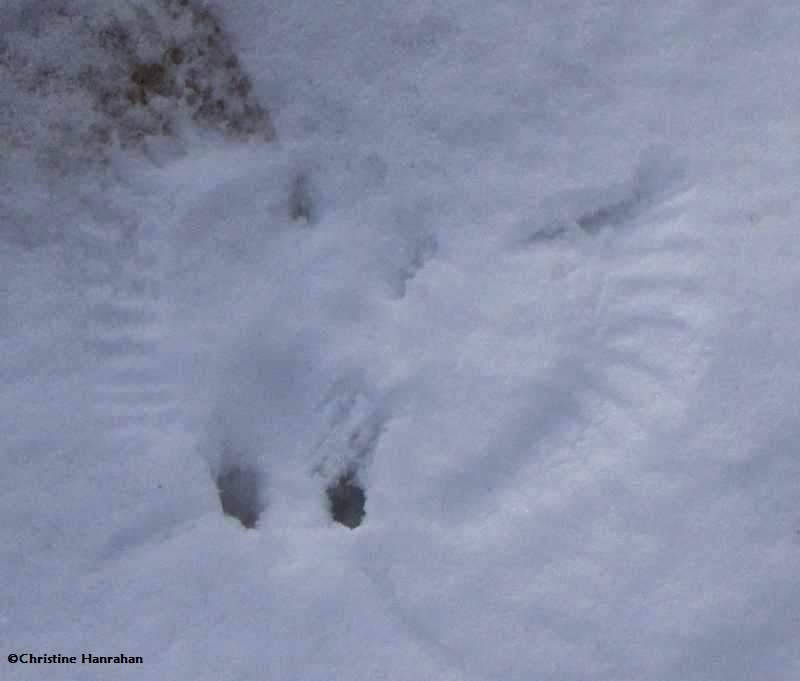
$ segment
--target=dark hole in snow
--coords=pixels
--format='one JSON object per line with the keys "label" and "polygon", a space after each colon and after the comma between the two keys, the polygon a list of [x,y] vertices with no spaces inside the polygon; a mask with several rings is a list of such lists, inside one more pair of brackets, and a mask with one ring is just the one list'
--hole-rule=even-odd
{"label": "dark hole in snow", "polygon": [[297,222],[311,223],[313,220],[313,213],[314,209],[311,189],[309,185],[309,181],[306,175],[301,174],[294,178],[290,191],[288,204],[289,212],[289,216],[291,220]]}
{"label": "dark hole in snow", "polygon": [[361,525],[365,512],[365,491],[356,480],[353,473],[349,472],[341,476],[327,487],[326,491],[329,502],[331,517],[337,522],[351,529]]}
{"label": "dark hole in snow", "polygon": [[163,65],[155,63],[138,64],[133,70],[131,74],[131,80],[138,85],[149,90],[159,90],[163,85],[166,74],[166,70]]}
{"label": "dark hole in snow", "polygon": [[173,47],[168,50],[168,55],[170,60],[175,64],[182,64],[185,58],[184,51],[179,47]]}
{"label": "dark hole in snow", "polygon": [[245,528],[254,528],[263,509],[260,490],[260,476],[255,469],[236,466],[222,471],[217,478],[217,485],[223,512],[239,520]]}

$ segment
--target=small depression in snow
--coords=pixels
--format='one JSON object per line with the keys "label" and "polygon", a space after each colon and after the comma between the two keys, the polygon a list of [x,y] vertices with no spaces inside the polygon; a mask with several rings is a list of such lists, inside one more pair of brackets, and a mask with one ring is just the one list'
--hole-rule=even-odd
{"label": "small depression in snow", "polygon": [[365,515],[365,504],[366,498],[364,489],[357,480],[353,472],[349,472],[342,475],[332,482],[326,489],[330,513],[333,520],[351,529],[360,526]]}
{"label": "small depression in snow", "polygon": [[245,466],[235,465],[222,470],[217,477],[216,482],[223,511],[226,515],[236,518],[246,529],[254,528],[264,508],[261,496],[261,475],[253,468]]}

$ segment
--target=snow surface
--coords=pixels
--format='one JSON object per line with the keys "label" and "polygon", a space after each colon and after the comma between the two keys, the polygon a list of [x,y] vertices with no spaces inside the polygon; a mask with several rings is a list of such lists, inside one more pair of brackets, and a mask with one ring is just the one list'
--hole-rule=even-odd
{"label": "snow surface", "polygon": [[[431,2],[238,0],[212,3],[273,122],[278,140],[242,142],[184,123],[177,143],[155,138],[144,156],[117,147],[94,169],[52,122],[90,108],[78,84],[46,87],[0,79],[0,305],[0,433],[0,645],[3,679],[226,681],[538,681],[795,681],[800,678],[800,305],[800,275],[797,53],[800,7],[791,2]],[[2,22],[0,64],[25,31],[79,61],[83,43],[68,44],[76,22],[55,12],[59,2],[12,1]],[[366,518],[354,531],[332,522],[324,486],[349,470],[366,489]],[[142,655],[142,666],[7,665],[8,652]],[[234,470],[252,472],[244,502],[262,512],[254,530],[223,514],[217,484]]]}

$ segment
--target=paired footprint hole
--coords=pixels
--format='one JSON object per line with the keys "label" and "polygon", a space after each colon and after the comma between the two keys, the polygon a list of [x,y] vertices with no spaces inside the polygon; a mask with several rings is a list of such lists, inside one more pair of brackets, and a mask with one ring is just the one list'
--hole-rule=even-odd
{"label": "paired footprint hole", "polygon": [[237,519],[246,528],[250,529],[255,527],[264,509],[261,476],[257,470],[248,466],[235,465],[221,471],[217,477],[216,482],[222,508],[224,514]]}
{"label": "paired footprint hole", "polygon": [[360,526],[365,515],[366,494],[364,489],[357,479],[354,472],[349,471],[340,476],[328,485],[326,492],[330,516],[334,521],[351,529]]}
{"label": "paired footprint hole", "polygon": [[[223,513],[238,520],[246,529],[255,528],[265,508],[263,497],[261,474],[254,467],[235,465],[221,471],[217,477],[216,482]],[[341,475],[326,487],[327,506],[331,519],[344,526],[353,529],[361,525],[365,515],[366,494],[364,488],[357,479],[354,472],[350,471]]]}

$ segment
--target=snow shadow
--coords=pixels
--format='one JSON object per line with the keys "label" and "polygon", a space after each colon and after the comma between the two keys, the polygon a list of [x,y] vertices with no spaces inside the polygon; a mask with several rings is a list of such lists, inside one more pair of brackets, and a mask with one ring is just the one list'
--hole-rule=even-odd
{"label": "snow shadow", "polygon": [[532,221],[525,220],[520,226],[523,242],[529,245],[564,237],[571,232],[593,236],[607,229],[618,229],[634,224],[655,207],[669,200],[687,189],[688,179],[684,164],[671,156],[669,151],[649,151],[639,160],[631,178],[626,181],[601,187],[585,187],[567,190],[544,200],[537,208],[538,216]]}

